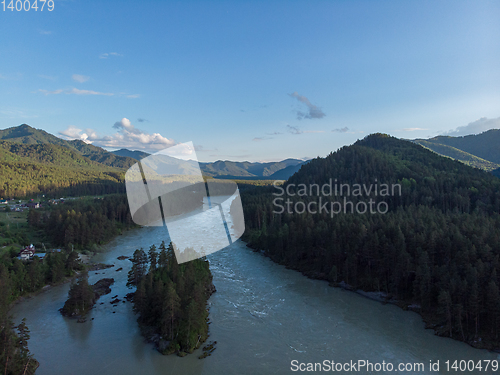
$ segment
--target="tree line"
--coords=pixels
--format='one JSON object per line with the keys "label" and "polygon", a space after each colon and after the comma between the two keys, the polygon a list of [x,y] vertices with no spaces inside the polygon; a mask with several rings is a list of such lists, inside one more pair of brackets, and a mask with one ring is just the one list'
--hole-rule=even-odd
{"label": "tree line", "polygon": [[47,210],[39,210],[31,209],[28,214],[28,224],[35,229],[43,230],[49,242],[54,246],[60,246],[68,248],[87,249],[95,244],[104,244],[122,231],[135,226],[131,218],[126,196],[122,194],[107,196],[101,199],[68,200],[64,204],[53,206]]}
{"label": "tree line", "polygon": [[0,164],[0,197],[11,197],[20,198],[34,196],[38,194],[54,197],[62,196],[97,195],[119,193],[125,193],[124,176],[124,172],[117,170],[103,170],[103,168],[94,168],[66,167],[50,164],[37,163],[29,161],[2,161]]}

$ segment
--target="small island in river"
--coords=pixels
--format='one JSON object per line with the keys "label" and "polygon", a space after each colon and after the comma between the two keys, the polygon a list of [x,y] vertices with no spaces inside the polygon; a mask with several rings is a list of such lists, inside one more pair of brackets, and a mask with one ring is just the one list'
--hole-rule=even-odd
{"label": "small island in river", "polygon": [[139,315],[138,321],[143,335],[149,341],[154,343],[158,351],[163,354],[171,354],[176,353],[181,356],[191,353],[202,345],[208,338],[208,320],[207,301],[211,294],[215,291],[209,266],[208,260],[201,258],[181,264],[177,263],[172,243],[167,248],[163,241],[158,253],[154,245],[146,252],[142,249],[135,251],[132,260],[133,264],[128,276],[128,286],[137,286],[136,291],[133,296],[134,309]]}
{"label": "small island in river", "polygon": [[89,285],[88,280],[88,275],[86,272],[81,275],[76,283],[73,283],[68,293],[68,299],[60,310],[62,315],[73,318],[79,318],[79,322],[84,321],[84,317],[88,311],[90,311],[100,297],[111,292],[110,286],[114,283],[114,278],[105,278],[100,280],[93,285]]}

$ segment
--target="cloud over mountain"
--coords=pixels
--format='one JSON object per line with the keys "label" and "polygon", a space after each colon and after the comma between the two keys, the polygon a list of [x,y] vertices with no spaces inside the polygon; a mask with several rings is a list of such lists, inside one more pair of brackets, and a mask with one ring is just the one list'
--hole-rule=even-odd
{"label": "cloud over mountain", "polygon": [[485,117],[483,117],[478,120],[472,122],[465,126],[458,127],[454,130],[451,130],[443,134],[449,136],[462,136],[481,133],[491,129],[500,129],[500,118],[489,119]]}
{"label": "cloud over mountain", "polygon": [[79,139],[87,143],[91,143],[96,146],[112,148],[128,148],[136,150],[157,151],[177,144],[173,139],[169,139],[158,133],[150,134],[142,130],[138,129],[127,118],[123,118],[116,122],[112,127],[118,131],[113,135],[100,137],[95,130],[87,128],[85,131],[74,126],[70,126],[65,130],[58,133],[69,139]]}

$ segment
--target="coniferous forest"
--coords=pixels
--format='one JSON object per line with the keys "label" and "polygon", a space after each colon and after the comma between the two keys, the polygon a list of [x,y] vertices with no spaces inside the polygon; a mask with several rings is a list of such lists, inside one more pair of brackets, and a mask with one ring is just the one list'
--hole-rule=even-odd
{"label": "coniferous forest", "polygon": [[167,247],[163,241],[158,249],[153,244],[147,252],[142,249],[135,250],[132,260],[133,264],[128,276],[128,286],[136,286],[136,290],[133,296],[134,309],[139,315],[138,320],[144,335],[156,343],[159,351],[163,354],[177,353],[181,355],[191,353],[203,343],[208,338],[208,321],[207,300],[215,290],[213,285],[208,260],[201,258],[181,264],[177,263],[172,242]]}
{"label": "coniferous forest", "polygon": [[[251,247],[260,250],[277,262],[300,271],[311,277],[328,280],[334,285],[341,285],[350,289],[377,292],[402,306],[421,312],[428,326],[435,329],[438,334],[467,342],[476,347],[500,348],[500,180],[485,172],[443,157],[412,143],[377,133],[323,158],[314,159],[288,180],[281,188],[301,184],[327,184],[330,178],[349,185],[378,182],[401,185],[401,195],[372,197],[377,202],[384,200],[389,208],[387,213],[341,213],[333,215],[329,212],[305,213],[283,211],[273,203],[280,191],[273,186],[250,189],[242,193],[246,227],[245,238]],[[303,207],[312,201],[318,201],[318,195],[297,196],[297,189],[291,190],[296,196],[282,196]],[[340,201],[345,197],[321,196],[324,201]],[[348,196],[354,204],[366,197]]]}
{"label": "coniferous forest", "polygon": [[83,200],[78,199],[67,201],[61,205],[54,206],[47,210],[30,210],[28,216],[28,223],[34,229],[43,231],[51,245],[69,248],[87,249],[93,245],[104,244],[122,231],[136,226],[132,220],[125,194],[118,194],[92,200],[87,199]]}

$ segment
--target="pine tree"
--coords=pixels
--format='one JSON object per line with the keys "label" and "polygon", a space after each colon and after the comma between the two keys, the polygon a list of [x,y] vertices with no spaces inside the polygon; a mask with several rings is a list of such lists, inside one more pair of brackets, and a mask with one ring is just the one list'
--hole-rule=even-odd
{"label": "pine tree", "polygon": [[165,287],[164,302],[163,307],[163,311],[161,319],[161,329],[163,337],[169,337],[172,341],[174,338],[175,328],[175,321],[177,317],[180,307],[180,299],[175,290],[174,284],[172,282],[168,282]]}
{"label": "pine tree", "polygon": [[149,272],[153,272],[156,270],[158,261],[158,254],[156,250],[156,246],[153,244],[150,248],[148,254],[148,255],[150,266]]}
{"label": "pine tree", "polygon": [[146,275],[147,271],[148,259],[146,254],[142,248],[135,250],[132,260],[132,267],[128,274],[127,287],[137,286],[140,280]]}
{"label": "pine tree", "polygon": [[160,251],[158,263],[159,267],[164,268],[167,266],[168,258],[166,250],[166,246],[164,241],[163,240],[161,244],[159,247]]}
{"label": "pine tree", "polygon": [[488,311],[490,318],[490,328],[492,333],[493,333],[495,338],[498,338],[499,331],[500,309],[500,294],[499,289],[495,281],[491,280],[488,285],[487,294],[487,305]]}
{"label": "pine tree", "polygon": [[75,251],[71,251],[67,258],[66,263],[65,265],[67,270],[68,270],[70,275],[72,275],[75,268],[76,269],[79,265],[79,256],[77,252]]}
{"label": "pine tree", "polygon": [[448,291],[447,290],[443,290],[439,293],[438,300],[439,305],[440,309],[440,313],[445,317],[447,330],[449,331],[449,337],[452,337],[452,302],[451,297]]}

